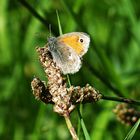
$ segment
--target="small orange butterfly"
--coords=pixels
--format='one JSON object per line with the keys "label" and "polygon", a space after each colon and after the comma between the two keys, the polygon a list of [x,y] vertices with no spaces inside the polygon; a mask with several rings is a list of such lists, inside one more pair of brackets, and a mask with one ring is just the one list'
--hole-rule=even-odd
{"label": "small orange butterfly", "polygon": [[81,67],[81,59],[84,54],[88,51],[90,40],[90,38],[88,34],[81,32],[74,32],[70,33],[64,34],[58,37],[49,37],[48,42],[48,48],[52,55],[54,63],[55,61],[56,63],[56,65],[60,68],[64,75],[65,74],[72,74],[78,72]]}

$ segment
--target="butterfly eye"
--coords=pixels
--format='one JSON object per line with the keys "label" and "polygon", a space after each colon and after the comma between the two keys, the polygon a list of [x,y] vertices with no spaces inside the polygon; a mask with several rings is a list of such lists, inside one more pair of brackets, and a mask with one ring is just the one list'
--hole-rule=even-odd
{"label": "butterfly eye", "polygon": [[79,41],[82,43],[84,42],[84,41],[81,37]]}

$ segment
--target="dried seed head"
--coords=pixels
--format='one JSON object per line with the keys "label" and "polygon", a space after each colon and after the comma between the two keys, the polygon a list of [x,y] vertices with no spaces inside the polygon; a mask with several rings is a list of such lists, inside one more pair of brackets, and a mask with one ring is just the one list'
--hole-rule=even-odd
{"label": "dried seed head", "polygon": [[81,103],[94,102],[99,100],[102,96],[101,94],[88,84],[84,87],[76,86],[78,87],[70,86],[71,87],[67,88],[66,80],[63,76],[59,68],[60,67],[57,67],[55,61],[54,63],[51,55],[46,45],[45,47],[41,48],[37,48],[37,51],[39,55],[39,59],[44,69],[46,75],[48,79],[47,88],[42,81],[37,78],[34,78],[31,84],[33,92],[36,98],[41,100],[44,102],[49,103],[53,103],[54,105],[54,111],[60,114],[61,115],[66,116],[64,115],[69,115],[71,111],[75,108],[75,104]]}
{"label": "dried seed head", "polygon": [[34,78],[31,83],[32,90],[35,97],[35,99],[41,100],[46,103],[51,103],[52,105],[52,96],[51,95],[47,89],[44,83],[45,82],[43,82],[38,78]]}
{"label": "dried seed head", "polygon": [[129,125],[134,125],[137,120],[138,120],[140,116],[140,112],[136,111],[136,109],[131,107],[127,104],[121,103],[120,105],[119,103],[113,111],[116,115],[118,120],[124,124]]}

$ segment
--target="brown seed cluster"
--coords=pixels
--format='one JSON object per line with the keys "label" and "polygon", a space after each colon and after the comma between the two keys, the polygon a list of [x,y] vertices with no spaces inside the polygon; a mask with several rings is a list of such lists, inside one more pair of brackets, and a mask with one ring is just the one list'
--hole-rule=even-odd
{"label": "brown seed cluster", "polygon": [[131,108],[128,104],[122,103],[120,105],[119,103],[113,111],[116,115],[118,120],[124,124],[129,125],[134,125],[136,122],[140,117],[140,112],[136,111],[136,109],[132,107]]}
{"label": "brown seed cluster", "polygon": [[35,99],[40,100],[47,104],[50,104],[48,103],[53,104],[52,100],[52,96],[46,87],[44,82],[43,82],[38,78],[34,78],[31,83],[31,87],[32,87],[33,94],[35,97]]}
{"label": "brown seed cluster", "polygon": [[81,103],[85,103],[98,101],[102,96],[101,94],[88,84],[84,87],[76,86],[78,87],[70,86],[68,89],[66,82],[66,80],[63,75],[59,68],[60,67],[57,67],[55,62],[54,62],[50,53],[48,50],[47,46],[46,46],[42,48],[37,48],[37,51],[39,55],[39,59],[44,69],[46,75],[48,79],[47,86],[38,78],[34,78],[32,82],[31,83],[32,88],[35,98],[39,99],[47,104],[49,103],[54,104],[54,111],[60,114],[61,115],[66,116],[64,115],[69,115],[72,110],[74,109],[76,104]]}

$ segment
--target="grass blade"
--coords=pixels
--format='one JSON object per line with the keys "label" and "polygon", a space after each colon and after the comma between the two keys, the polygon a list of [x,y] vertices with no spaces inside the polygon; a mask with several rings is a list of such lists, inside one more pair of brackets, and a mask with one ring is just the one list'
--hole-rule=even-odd
{"label": "grass blade", "polygon": [[59,34],[62,35],[63,34],[60,21],[59,15],[57,9],[56,11],[57,17],[59,30]]}
{"label": "grass blade", "polygon": [[85,124],[81,114],[80,109],[78,109],[78,113],[81,125],[81,127],[83,131],[85,138],[85,140],[90,140],[90,137]]}
{"label": "grass blade", "polygon": [[131,140],[133,138],[136,131],[140,123],[140,118],[131,129],[127,135],[124,140]]}

